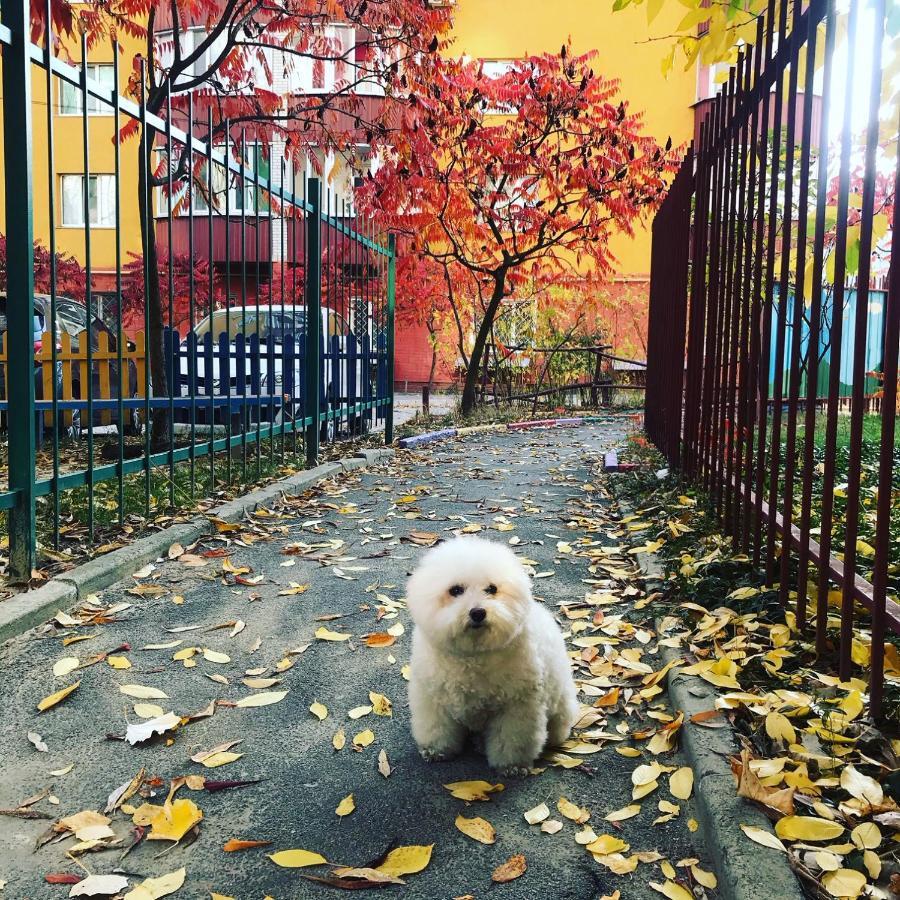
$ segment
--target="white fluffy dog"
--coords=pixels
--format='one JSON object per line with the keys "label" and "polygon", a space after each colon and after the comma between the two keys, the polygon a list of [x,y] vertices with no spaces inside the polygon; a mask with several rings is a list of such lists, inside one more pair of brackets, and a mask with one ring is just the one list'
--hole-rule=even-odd
{"label": "white fluffy dog", "polygon": [[577,694],[562,634],[551,613],[532,598],[529,576],[508,546],[473,537],[459,537],[437,546],[426,553],[408,581],[407,600],[414,624],[409,692],[412,733],[423,757],[430,760],[446,759],[460,752],[468,734],[483,734],[488,764],[508,774],[525,774],[548,744],[557,746],[567,738],[578,715]]}

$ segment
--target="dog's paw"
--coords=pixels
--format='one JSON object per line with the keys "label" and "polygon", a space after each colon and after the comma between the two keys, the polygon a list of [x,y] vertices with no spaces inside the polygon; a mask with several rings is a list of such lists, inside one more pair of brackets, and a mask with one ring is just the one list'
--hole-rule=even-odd
{"label": "dog's paw", "polygon": [[502,775],[506,777],[524,777],[530,774],[531,770],[531,766],[512,765],[499,767],[499,770]]}
{"label": "dog's paw", "polygon": [[452,758],[452,754],[425,747],[420,747],[419,750],[421,757],[427,762],[439,762],[448,760]]}

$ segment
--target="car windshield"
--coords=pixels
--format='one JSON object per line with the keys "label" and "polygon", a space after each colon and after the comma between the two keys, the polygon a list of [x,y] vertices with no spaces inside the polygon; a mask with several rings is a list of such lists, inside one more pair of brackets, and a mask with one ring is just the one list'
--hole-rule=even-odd
{"label": "car windshield", "polygon": [[195,332],[199,338],[211,333],[214,339],[227,332],[230,340],[234,340],[238,334],[243,334],[247,337],[258,333],[262,339],[272,334],[276,339],[286,334],[303,332],[305,325],[305,311],[301,309],[265,309],[247,308],[246,313],[239,307],[229,310],[218,310],[213,313],[212,317],[208,316],[196,326]]}

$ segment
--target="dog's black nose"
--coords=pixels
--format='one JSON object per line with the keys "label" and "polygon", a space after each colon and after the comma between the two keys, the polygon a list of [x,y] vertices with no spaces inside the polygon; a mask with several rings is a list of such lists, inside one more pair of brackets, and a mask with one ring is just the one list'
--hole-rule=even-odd
{"label": "dog's black nose", "polygon": [[477,607],[470,609],[469,616],[473,623],[480,624],[485,620],[487,614],[485,609]]}

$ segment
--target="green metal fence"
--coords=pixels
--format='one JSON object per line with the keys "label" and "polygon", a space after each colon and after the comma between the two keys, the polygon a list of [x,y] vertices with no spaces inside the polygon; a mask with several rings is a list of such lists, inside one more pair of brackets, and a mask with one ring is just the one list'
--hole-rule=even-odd
{"label": "green metal fence", "polygon": [[[76,520],[89,543],[105,528],[163,507],[176,509],[234,482],[246,483],[287,466],[316,462],[321,444],[383,425],[385,442],[393,441],[394,242],[355,214],[350,199],[296,167],[289,154],[225,121],[214,124],[212,108],[196,116],[192,94],[161,117],[147,112],[146,97],[121,97],[118,61],[111,88],[90,79],[87,65],[76,68],[54,55],[54,41],[30,42],[29,3],[15,0],[0,11],[0,46],[2,50],[7,278],[0,335],[0,410],[8,442],[8,485],[0,494],[0,506],[8,515],[11,574],[28,579],[38,559],[38,536],[48,548],[66,544],[61,519]],[[83,163],[79,190],[66,192],[54,160],[60,85],[81,119]],[[56,226],[79,202],[83,221],[83,289],[61,289]],[[115,270],[99,304],[91,242],[101,227],[115,232]],[[130,203],[141,209],[141,257],[123,260],[122,210]],[[99,173],[91,160],[92,142],[100,131],[115,144],[113,173]],[[48,283],[35,290],[35,240],[49,249]],[[46,196],[50,226],[46,235],[35,232],[34,205],[38,185]],[[121,160],[124,152],[139,153],[139,183],[126,183]],[[35,115],[46,115],[46,147],[33,140]],[[47,104],[34,104],[33,84],[46,84]],[[138,139],[121,140],[128,127],[138,130]]]}

